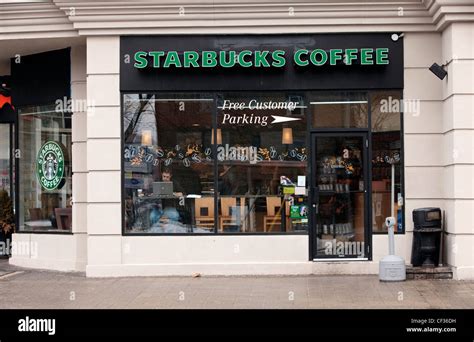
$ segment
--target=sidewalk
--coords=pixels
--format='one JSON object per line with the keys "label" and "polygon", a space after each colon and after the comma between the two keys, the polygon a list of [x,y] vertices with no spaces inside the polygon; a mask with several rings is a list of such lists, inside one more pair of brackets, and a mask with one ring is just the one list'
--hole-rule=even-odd
{"label": "sidewalk", "polygon": [[165,277],[121,278],[87,278],[81,273],[65,273],[16,268],[8,265],[7,261],[0,259],[0,308],[42,308],[47,309],[59,308],[142,308],[147,309],[158,308],[193,308],[197,309],[218,308],[240,308],[323,309],[356,308],[459,308],[474,309],[474,281],[432,280],[414,280],[398,283],[380,283],[377,276],[318,276],[226,277]]}

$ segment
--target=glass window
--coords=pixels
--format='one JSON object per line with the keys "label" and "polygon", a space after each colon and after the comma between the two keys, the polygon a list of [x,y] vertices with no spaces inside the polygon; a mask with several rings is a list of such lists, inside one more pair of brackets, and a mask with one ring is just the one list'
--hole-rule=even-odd
{"label": "glass window", "polygon": [[125,230],[130,233],[208,233],[214,231],[214,164],[211,144],[212,126],[212,113],[214,106],[213,96],[204,94],[171,94],[162,96],[145,94],[124,95],[124,148]]}
{"label": "glass window", "polygon": [[[401,92],[330,92],[291,93],[279,92],[241,93],[123,94],[124,166],[124,223],[126,233],[273,233],[303,232],[308,230],[308,126],[315,128],[362,128],[372,131],[372,222],[373,232],[385,232],[384,221],[392,209],[397,220],[397,231],[403,231],[401,169],[401,110],[390,106],[401,99]],[[368,93],[371,97],[371,109],[368,108]],[[392,163],[394,181],[392,190]],[[371,127],[368,127],[371,112]]]}
{"label": "glass window", "polygon": [[387,228],[384,223],[387,216],[394,216],[396,220],[395,232],[403,232],[403,198],[401,180],[401,113],[402,103],[401,92],[397,91],[391,91],[389,92],[377,92],[371,93],[371,104],[372,152],[372,222],[373,232],[387,232]]}
{"label": "glass window", "polygon": [[10,198],[13,199],[13,191],[12,186],[13,184],[11,171],[13,167],[11,157],[11,152],[12,146],[10,146],[11,142],[12,130],[13,125],[6,123],[2,123],[0,126],[0,136],[2,137],[2,141],[0,143],[0,190],[5,190]]}
{"label": "glass window", "polygon": [[308,229],[307,175],[307,155],[306,116],[303,96],[280,93],[239,94],[219,94],[218,103],[217,130],[215,136],[217,140],[219,232],[285,232],[304,231]]}
{"label": "glass window", "polygon": [[368,128],[368,101],[366,93],[346,92],[334,92],[332,93],[320,92],[310,94],[310,107],[312,114],[312,128]]}
{"label": "glass window", "polygon": [[19,159],[20,177],[19,189],[20,197],[19,218],[20,222],[19,229],[25,231],[71,231],[72,217],[72,175],[71,152],[71,113],[58,111],[55,105],[48,106],[31,106],[18,109],[19,123],[19,147],[21,155]]}
{"label": "glass window", "polygon": [[306,121],[302,95],[266,94],[244,96],[240,94],[187,94],[123,94],[124,150],[124,187],[125,229],[126,233],[199,233],[222,232],[283,232],[306,231],[308,223],[307,192],[308,183],[306,179],[307,165],[306,132]]}
{"label": "glass window", "polygon": [[[14,166],[13,150],[14,124],[10,123],[0,123],[0,137],[2,137],[0,141],[0,226],[3,226],[3,232],[8,236],[15,231],[15,200],[14,193],[15,195],[14,182]],[[0,115],[3,114],[0,107]],[[0,255],[5,254],[2,251]]]}

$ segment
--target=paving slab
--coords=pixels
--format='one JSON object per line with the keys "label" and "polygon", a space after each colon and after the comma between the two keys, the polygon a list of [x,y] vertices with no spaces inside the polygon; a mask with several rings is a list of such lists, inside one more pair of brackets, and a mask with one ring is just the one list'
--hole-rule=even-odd
{"label": "paving slab", "polygon": [[0,260],[0,309],[29,308],[40,309],[63,308],[79,309],[94,308],[108,308],[125,309],[129,308],[204,309],[288,309],[328,309],[361,308],[379,309],[392,308],[396,309],[409,308],[455,308],[474,309],[474,281],[460,281],[444,279],[422,280],[412,280],[394,283],[379,282],[378,277],[373,275],[341,275],[281,276],[209,277],[155,277],[87,278],[84,273],[70,272],[58,272],[12,267],[5,260]]}

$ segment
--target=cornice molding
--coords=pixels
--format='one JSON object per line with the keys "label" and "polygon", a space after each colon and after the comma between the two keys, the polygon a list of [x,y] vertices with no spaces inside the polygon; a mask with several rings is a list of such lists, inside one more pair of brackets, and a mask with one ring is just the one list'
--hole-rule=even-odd
{"label": "cornice molding", "polygon": [[379,32],[383,31],[410,32],[431,32],[442,31],[453,22],[474,22],[474,0],[406,0],[402,1],[390,0],[325,0],[315,1],[301,0],[294,2],[287,0],[164,0],[104,0],[100,1],[86,0],[51,0],[43,3],[7,3],[0,6],[0,39],[16,39],[21,38],[105,35],[146,34],[253,33],[285,33],[348,32]]}
{"label": "cornice molding", "polygon": [[444,31],[445,28],[451,24],[457,22],[474,22],[474,0],[423,0],[423,2],[433,20],[433,22],[436,26],[436,31]]}
{"label": "cornice molding", "polygon": [[74,9],[75,15],[69,18],[80,35],[135,34],[194,34],[215,32],[222,33],[249,33],[316,32],[398,31],[402,30],[425,31],[435,30],[431,17],[420,0],[392,1],[377,1],[373,0],[361,1],[352,0],[338,1],[301,1],[295,2],[279,0],[275,1],[265,0],[242,0],[238,1],[224,0],[150,1],[100,1],[92,3],[88,1],[65,1],[57,0],[55,4],[65,12]]}
{"label": "cornice molding", "polygon": [[78,32],[74,27],[68,16],[53,3],[46,3],[8,3],[0,5],[0,39],[39,38],[78,36]]}

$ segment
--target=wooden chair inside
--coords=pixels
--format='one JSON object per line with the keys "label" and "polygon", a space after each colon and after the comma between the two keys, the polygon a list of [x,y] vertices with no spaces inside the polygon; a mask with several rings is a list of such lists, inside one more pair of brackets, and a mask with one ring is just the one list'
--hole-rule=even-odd
{"label": "wooden chair inside", "polygon": [[240,205],[237,204],[237,197],[221,197],[220,200],[221,213],[219,221],[219,229],[222,233],[226,227],[234,226],[239,226],[239,230],[245,231],[246,226],[245,223],[246,218],[245,207],[245,197],[240,197]]}
{"label": "wooden chair inside", "polygon": [[41,208],[29,208],[29,213],[31,222],[32,221],[40,220],[42,219],[42,215]]}
{"label": "wooden chair inside", "polygon": [[68,208],[55,208],[54,210],[58,229],[61,230],[71,230],[72,226],[72,208],[70,207]]}
{"label": "wooden chair inside", "polygon": [[214,221],[215,223],[214,214],[214,197],[205,197],[201,198],[195,198],[195,223],[197,227],[210,230],[214,229]]}
{"label": "wooden chair inside", "polygon": [[275,196],[268,196],[266,199],[267,213],[264,217],[264,232],[276,230],[276,231],[280,230],[282,221],[281,211],[282,209],[282,198]]}

